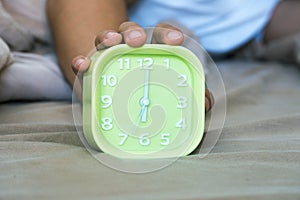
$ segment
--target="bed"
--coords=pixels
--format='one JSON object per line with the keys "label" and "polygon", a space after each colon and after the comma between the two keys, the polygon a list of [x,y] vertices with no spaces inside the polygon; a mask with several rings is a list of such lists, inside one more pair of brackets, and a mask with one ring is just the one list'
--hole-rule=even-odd
{"label": "bed", "polygon": [[0,199],[132,199],[281,199],[300,199],[300,86],[300,68],[294,65],[282,64],[275,62],[260,62],[248,60],[235,59],[219,61],[217,64],[222,74],[225,84],[227,96],[227,114],[224,128],[218,142],[206,157],[200,158],[196,153],[179,159],[171,165],[159,170],[149,173],[135,174],[121,172],[108,167],[96,160],[84,147],[77,133],[72,114],[72,102],[64,101],[49,101],[9,102],[0,104]]}

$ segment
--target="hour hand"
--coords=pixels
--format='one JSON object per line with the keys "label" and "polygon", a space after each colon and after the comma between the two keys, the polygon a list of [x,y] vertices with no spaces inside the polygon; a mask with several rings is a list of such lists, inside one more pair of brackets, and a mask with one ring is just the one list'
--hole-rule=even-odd
{"label": "hour hand", "polygon": [[141,101],[142,108],[143,108],[141,121],[145,123],[146,121],[147,123],[147,115],[148,107],[150,103],[149,99],[147,99],[143,98]]}
{"label": "hour hand", "polygon": [[[136,134],[137,129],[141,121],[144,122],[145,122],[148,120],[144,117],[146,116],[145,112],[146,114],[147,107],[146,106],[142,106],[141,110],[138,116],[138,119],[135,126],[134,134]],[[145,121],[143,121],[144,119],[145,118]]]}

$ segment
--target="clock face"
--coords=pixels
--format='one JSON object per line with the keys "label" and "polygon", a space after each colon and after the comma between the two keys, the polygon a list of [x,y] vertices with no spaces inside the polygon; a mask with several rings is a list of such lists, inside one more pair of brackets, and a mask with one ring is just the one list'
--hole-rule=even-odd
{"label": "clock face", "polygon": [[[84,92],[84,96],[91,95],[90,100],[88,104],[84,102],[84,107],[89,107],[89,114],[84,110],[85,115],[91,115],[83,122],[92,128],[85,128],[85,136],[92,146],[117,157],[136,158],[153,158],[183,156],[194,150],[202,139],[204,128],[204,118],[205,92],[204,75],[201,64],[191,52],[182,47],[174,47],[163,45],[146,45],[141,48],[133,49],[125,45],[119,45],[103,52],[99,52],[94,55],[92,67],[89,71],[91,78],[87,78],[84,90],[91,92]],[[86,86],[92,88],[86,90]]]}

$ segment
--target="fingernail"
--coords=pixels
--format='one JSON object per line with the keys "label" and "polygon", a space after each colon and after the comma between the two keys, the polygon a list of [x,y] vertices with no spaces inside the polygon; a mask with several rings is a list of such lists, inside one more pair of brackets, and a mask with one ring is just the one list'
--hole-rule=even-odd
{"label": "fingernail", "polygon": [[105,34],[105,38],[108,39],[113,37],[119,34],[115,32],[109,32]]}
{"label": "fingernail", "polygon": [[75,63],[73,65],[74,68],[78,70],[82,67],[82,65],[86,62],[87,58],[83,57],[79,57],[81,58],[76,59]]}
{"label": "fingernail", "polygon": [[172,40],[176,40],[181,38],[182,36],[182,34],[180,32],[176,31],[170,31],[167,35],[168,39]]}
{"label": "fingernail", "polygon": [[135,39],[141,37],[142,37],[142,35],[141,31],[133,30],[134,31],[130,31],[128,35],[129,39]]}

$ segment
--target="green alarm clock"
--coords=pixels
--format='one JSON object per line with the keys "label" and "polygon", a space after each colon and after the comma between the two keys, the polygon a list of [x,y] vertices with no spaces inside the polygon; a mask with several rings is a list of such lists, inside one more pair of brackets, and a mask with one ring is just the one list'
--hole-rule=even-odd
{"label": "green alarm clock", "polygon": [[198,58],[189,50],[181,46],[173,46],[157,44],[147,44],[138,48],[132,48],[125,44],[120,44],[105,50],[99,51],[93,54],[90,68],[83,76],[83,129],[86,140],[93,149],[100,150],[117,158],[164,158],[185,156],[191,153],[201,142],[204,132],[205,110],[205,77],[202,65]]}

